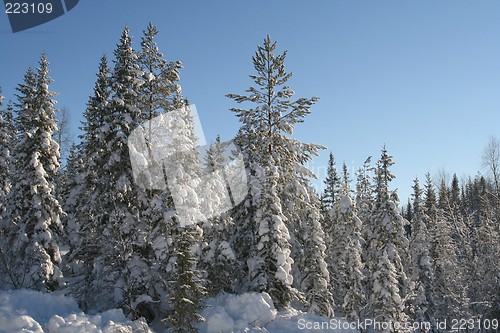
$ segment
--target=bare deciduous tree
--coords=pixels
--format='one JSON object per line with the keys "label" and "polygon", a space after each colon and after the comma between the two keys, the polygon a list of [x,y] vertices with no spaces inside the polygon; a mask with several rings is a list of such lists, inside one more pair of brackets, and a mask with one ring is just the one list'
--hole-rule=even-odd
{"label": "bare deciduous tree", "polygon": [[493,136],[491,136],[483,152],[482,159],[482,163],[483,167],[487,169],[491,174],[492,180],[494,184],[496,193],[500,193],[500,140]]}
{"label": "bare deciduous tree", "polygon": [[56,142],[57,142],[60,148],[61,159],[66,159],[69,155],[70,150],[73,140],[70,128],[70,113],[67,107],[64,106],[59,109],[56,112],[57,129],[55,133],[54,132]]}

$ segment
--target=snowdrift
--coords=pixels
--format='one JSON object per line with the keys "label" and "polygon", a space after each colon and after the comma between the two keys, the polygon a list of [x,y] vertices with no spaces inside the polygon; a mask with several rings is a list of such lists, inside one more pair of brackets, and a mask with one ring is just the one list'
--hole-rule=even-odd
{"label": "snowdrift", "polygon": [[[221,295],[216,298],[209,299],[203,315],[207,320],[200,325],[200,333],[217,333],[221,332],[228,333],[302,333],[307,332],[324,333],[328,332],[357,333],[357,330],[333,329],[330,323],[330,319],[299,311],[294,309],[278,312],[275,308],[270,296],[265,293],[247,293],[240,295]],[[313,325],[316,323],[323,324],[324,329],[319,329]],[[342,322],[339,318],[335,320]]]}
{"label": "snowdrift", "polygon": [[[0,291],[0,333],[15,333],[19,332],[36,333],[146,333],[153,332],[143,320],[131,321],[125,317],[121,309],[113,309],[99,314],[91,315],[82,312],[73,298],[55,294],[48,294],[30,290],[17,290],[13,291]],[[271,299],[267,293],[246,293],[241,295],[223,295],[207,300],[207,305],[203,313],[206,321],[200,324],[200,333],[253,333],[257,332],[261,333],[336,332],[358,332],[353,330],[309,329],[305,327],[304,323],[328,322],[329,319],[305,313],[294,309],[278,312],[275,308]],[[169,333],[163,329],[157,328],[156,333]]]}
{"label": "snowdrift", "polygon": [[73,298],[54,294],[48,294],[30,290],[0,291],[0,333],[34,332],[41,333],[129,333],[151,332],[145,322],[139,321],[132,322],[126,318],[121,310],[115,309],[94,315],[87,315],[82,312]]}

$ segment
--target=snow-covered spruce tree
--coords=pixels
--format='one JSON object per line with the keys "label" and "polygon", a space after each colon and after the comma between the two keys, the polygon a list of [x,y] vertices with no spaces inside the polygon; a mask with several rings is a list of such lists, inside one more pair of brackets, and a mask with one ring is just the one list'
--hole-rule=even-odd
{"label": "snow-covered spruce tree", "polygon": [[216,140],[208,149],[205,161],[205,167],[200,187],[202,190],[200,193],[202,210],[208,217],[203,225],[204,242],[203,251],[201,258],[204,269],[207,273],[208,286],[207,287],[210,295],[216,295],[221,292],[235,292],[236,267],[237,269],[235,254],[229,241],[232,231],[233,222],[229,211],[234,204],[225,195],[231,191],[225,171],[225,166],[228,160],[224,153],[226,145],[221,140],[220,136],[217,136]]}
{"label": "snow-covered spruce tree", "polygon": [[[66,169],[67,161],[73,142],[72,136],[70,130],[70,120],[69,109],[64,106],[55,110],[56,129],[53,134],[54,139],[59,146],[60,156],[60,160],[64,161],[58,171],[55,182],[56,197],[64,209],[65,196],[68,188],[66,182],[70,176]],[[63,244],[67,242],[62,239]],[[65,221],[63,220],[63,226]]]}
{"label": "snow-covered spruce tree", "polygon": [[[365,240],[362,244],[362,249],[361,258],[363,263],[368,263],[369,254],[369,245],[368,241],[371,237],[372,229],[369,222],[374,204],[374,195],[373,185],[371,181],[371,174],[375,168],[371,166],[371,156],[366,159],[361,167],[359,167],[356,173],[356,182],[355,195],[354,197],[356,214],[361,221],[362,225],[361,232],[361,237]],[[366,264],[363,271],[365,276],[364,283],[364,288],[367,292],[370,288],[369,284],[370,278],[370,272],[367,264]]]}
{"label": "snow-covered spruce tree", "polygon": [[343,300],[342,307],[344,315],[347,319],[354,320],[358,320],[361,316],[362,309],[366,304],[366,296],[365,275],[364,273],[365,265],[362,260],[363,248],[365,242],[362,236],[362,223],[356,212],[357,208],[351,197],[353,192],[350,187],[350,179],[346,164],[343,162],[342,169],[341,196],[343,195],[337,205],[337,209],[340,214],[340,220],[344,222],[339,225],[346,227],[341,234],[342,239],[341,243],[345,243],[345,247],[339,257],[345,262],[346,271],[344,285],[346,292]]}
{"label": "snow-covered spruce tree", "polygon": [[412,205],[410,200],[409,198],[406,207],[402,207],[402,213],[401,211],[402,216],[404,216],[406,220],[407,220],[410,222],[412,221],[413,215],[413,210]]}
{"label": "snow-covered spruce tree", "polygon": [[90,224],[91,220],[91,216],[81,214],[80,208],[80,204],[88,200],[87,193],[82,192],[84,177],[83,177],[87,170],[84,164],[81,148],[82,144],[72,144],[63,173],[64,182],[59,183],[60,189],[58,193],[62,205],[63,211],[67,214],[62,220],[63,227],[65,231],[64,236],[61,241],[70,249],[62,258],[61,269],[64,277],[65,289],[65,293],[73,295],[80,302],[81,308],[86,310],[87,306],[84,302],[88,297],[81,296],[86,293],[92,293],[90,286],[90,282],[86,279],[90,274],[92,261],[90,259],[83,261],[81,254],[83,251],[82,241],[91,235],[82,235],[81,227]]}
{"label": "snow-covered spruce tree", "polygon": [[[1,203],[3,206],[2,211],[0,216],[1,220],[1,233],[2,239],[0,243],[1,258],[1,269],[3,285],[7,288],[22,288],[22,284],[23,276],[26,275],[26,271],[20,272],[10,257],[9,254],[11,250],[12,233],[16,232],[11,214],[15,208],[16,202],[8,203],[14,196],[10,192],[12,184],[12,175],[15,165],[13,165],[15,161],[13,157],[15,146],[12,146],[8,151],[4,148],[2,152],[3,159],[8,152],[10,157],[4,161],[2,172],[5,178],[2,177],[2,188],[4,197]],[[17,116],[26,118],[31,110],[27,108],[29,104],[33,108],[35,96],[36,77],[32,68],[28,68],[24,76],[24,83],[22,83],[16,88],[20,93],[19,99],[23,99],[23,103],[26,107],[26,113]],[[15,122],[14,136],[17,136],[18,131],[25,133],[25,131],[21,131],[21,127],[23,123],[27,123],[27,121],[21,122],[17,119]],[[10,199],[6,196],[10,193]]]}
{"label": "snow-covered spruce tree", "polygon": [[482,176],[477,175],[473,180],[469,178],[462,189],[461,198],[461,214],[465,217],[470,217],[471,221],[469,225],[470,256],[466,257],[466,262],[469,268],[466,282],[470,304],[471,314],[477,318],[495,318],[499,317],[500,309],[496,308],[500,294],[500,288],[497,287],[497,278],[500,267],[497,253],[500,242],[498,236],[498,226],[492,221],[495,221],[495,197],[491,194],[494,194],[494,181],[489,182]]}
{"label": "snow-covered spruce tree", "polygon": [[266,180],[264,184],[264,190],[260,205],[260,219],[258,227],[257,241],[257,245],[251,257],[248,261],[250,267],[250,279],[253,290],[268,292],[272,298],[277,308],[284,308],[288,306],[292,298],[292,288],[293,278],[291,274],[291,268],[294,260],[290,257],[291,249],[289,241],[290,236],[286,224],[286,218],[282,212],[281,201],[277,192],[277,182],[279,178],[278,170],[272,157],[266,167]]}
{"label": "snow-covered spruce tree", "polygon": [[171,277],[173,259],[172,236],[174,221],[172,220],[175,210],[170,187],[157,186],[158,182],[163,183],[168,183],[167,176],[163,170],[162,161],[155,158],[154,154],[162,154],[160,150],[164,140],[162,123],[158,117],[185,106],[186,102],[182,97],[179,82],[179,71],[182,66],[179,61],[168,62],[160,51],[155,40],[159,30],[153,23],[149,23],[141,38],[141,47],[138,53],[138,63],[141,77],[144,82],[140,88],[139,107],[141,112],[142,128],[145,136],[147,153],[144,155],[147,161],[147,177],[136,179],[144,193],[143,202],[144,209],[141,213],[142,219],[148,228],[147,237],[147,251],[142,252],[145,257],[149,258],[150,271],[144,278],[143,283],[148,286],[148,294],[154,302],[143,302],[142,308],[150,307],[150,312],[158,308],[157,303],[161,304],[161,313],[168,307],[168,281]]}
{"label": "snow-covered spruce tree", "polygon": [[[156,124],[154,118],[161,114],[184,106],[185,102],[182,98],[180,89],[180,85],[177,84],[179,80],[179,71],[182,66],[179,61],[169,62],[165,60],[156,43],[155,38],[158,33],[157,27],[150,22],[144,31],[141,40],[141,48],[138,54],[138,65],[140,69],[140,73],[144,82],[141,87],[139,99],[139,107],[141,111],[141,119],[145,121],[146,144],[148,151],[148,166],[150,169],[150,174],[162,174],[157,176],[165,177],[161,171],[161,161],[157,161],[153,158],[152,153],[154,148],[159,143],[154,141],[159,139],[162,129],[154,125]],[[168,189],[158,189],[150,184],[142,184],[146,180],[142,179],[140,182],[145,188],[147,195],[147,199],[152,202],[165,199],[170,203],[164,202],[163,205],[167,208],[174,208],[170,197],[169,200]],[[154,204],[145,217],[149,222],[151,228],[155,228],[162,218],[163,209],[159,211],[154,209]]]}
{"label": "snow-covered spruce tree", "polygon": [[81,142],[76,148],[74,161],[77,172],[73,176],[75,185],[68,191],[64,207],[69,213],[65,223],[68,227],[68,234],[70,245],[70,251],[66,257],[65,276],[69,281],[71,294],[78,299],[82,308],[87,309],[93,308],[103,298],[101,294],[109,295],[109,290],[101,288],[100,281],[94,279],[96,273],[93,269],[100,269],[94,264],[100,252],[102,231],[104,227],[98,218],[98,208],[96,204],[99,200],[99,186],[97,180],[102,174],[104,164],[109,160],[110,152],[107,148],[107,138],[110,128],[111,110],[108,106],[110,102],[110,70],[107,57],[103,56],[100,61],[99,68],[93,90],[93,95],[89,97],[84,114],[84,120],[80,128],[82,132],[79,138]]}
{"label": "snow-covered spruce tree", "polygon": [[[437,199],[435,190],[434,185],[430,173],[426,173],[426,182],[424,188],[424,200],[422,209],[424,213],[428,218],[427,223],[427,229],[430,235],[434,235],[436,228],[436,223],[438,216]],[[437,256],[436,249],[436,245],[434,241],[434,237],[430,237],[429,246],[429,251],[430,257],[434,260]]]}
{"label": "snow-covered spruce tree", "polygon": [[473,219],[473,214],[464,210],[464,207],[461,196],[458,178],[455,173],[452,178],[451,187],[449,190],[449,196],[446,198],[440,199],[443,205],[445,217],[452,225],[452,237],[457,245],[457,253],[460,263],[465,269],[462,271],[465,285],[466,284],[468,279],[469,281],[468,273],[475,270],[471,261],[472,255],[472,245],[471,235]]}
{"label": "snow-covered spruce tree", "polygon": [[[339,295],[339,301],[342,306],[344,314],[347,318],[354,319],[360,318],[361,310],[365,304],[364,277],[363,270],[364,266],[361,260],[363,240],[361,236],[361,230],[362,224],[355,212],[355,206],[349,194],[350,190],[345,181],[344,189],[341,192],[343,196],[332,206],[331,216],[337,227],[337,233],[338,237],[334,246],[335,252],[335,261],[336,266],[334,272],[336,279],[334,289]],[[343,178],[348,179],[347,172],[343,172],[346,176]]]}
{"label": "snow-covered spruce tree", "polygon": [[[342,237],[351,236],[346,224],[353,218],[353,210],[349,208],[350,214],[346,215],[347,211],[346,204],[351,205],[349,181],[349,177],[347,169],[344,163],[343,168],[343,177],[342,181],[338,176],[336,198],[324,218],[323,223],[326,236],[325,242],[326,248],[326,260],[330,274],[330,279],[334,293],[335,304],[341,307],[346,293],[347,284],[346,283],[346,260],[347,256],[346,247],[348,240]],[[333,156],[330,154],[329,170],[331,170]],[[357,240],[359,243],[360,239],[358,234]],[[329,176],[325,182],[328,183]],[[361,224],[357,227],[361,228]]]}
{"label": "snow-covered spruce tree", "polygon": [[[258,209],[259,197],[266,179],[262,167],[266,165],[272,157],[276,161],[279,175],[276,192],[281,200],[282,207],[287,207],[282,211],[287,220],[287,227],[290,233],[290,242],[292,246],[292,256],[296,262],[302,263],[301,257],[303,242],[300,237],[300,231],[304,222],[303,218],[311,207],[308,203],[310,197],[307,193],[308,179],[314,176],[303,164],[311,159],[311,155],[317,155],[321,146],[313,144],[306,144],[288,137],[293,131],[295,124],[303,122],[303,118],[311,112],[310,108],[318,98],[300,98],[294,101],[290,100],[294,93],[286,84],[293,74],[285,72],[286,53],[275,55],[276,44],[267,36],[263,45],[259,46],[253,58],[254,67],[257,73],[250,76],[256,85],[249,88],[246,95],[232,94],[226,95],[239,103],[249,102],[255,105],[251,109],[232,108],[242,123],[236,142],[240,145],[246,159],[249,176],[249,196],[252,200],[247,200],[235,213],[236,231],[243,230],[245,235],[240,236],[246,245],[244,251],[240,252],[242,261],[247,262],[249,253],[248,249],[256,246],[256,236],[248,236],[257,234],[261,216]],[[302,280],[300,274],[303,265],[294,271],[296,284]],[[248,272],[247,276],[252,276],[253,272]],[[296,195],[303,192],[306,195]]]}
{"label": "snow-covered spruce tree", "polygon": [[341,179],[338,174],[334,157],[333,153],[330,150],[328,163],[327,168],[327,175],[324,181],[325,188],[321,197],[322,207],[326,213],[332,208],[334,203],[338,200],[340,195]]}
{"label": "snow-covered spruce tree", "polygon": [[438,189],[438,197],[437,201],[439,210],[440,209],[445,210],[449,201],[449,190],[444,179],[441,179]]}
{"label": "snow-covered spruce tree", "polygon": [[[141,39],[141,49],[138,53],[138,63],[141,70],[144,83],[142,87],[141,105],[141,109],[144,119],[150,120],[162,112],[173,110],[184,105],[180,92],[179,79],[179,70],[183,67],[179,61],[166,62],[155,41],[155,38],[158,33],[157,27],[150,22],[145,30]],[[151,135],[150,130],[147,134]]]}
{"label": "snow-covered spruce tree", "polygon": [[[404,300],[400,297],[399,282],[399,273],[392,261],[389,257],[387,248],[384,248],[381,252],[380,256],[377,261],[371,278],[372,288],[372,302],[371,304],[374,317],[377,321],[388,323],[406,322],[408,318],[405,315],[403,306]],[[403,329],[398,330],[392,327],[381,329],[380,333],[399,332],[411,332]]]}
{"label": "snow-covered spruce tree", "polygon": [[326,256],[325,260],[328,267],[331,287],[334,292],[335,305],[341,306],[346,292],[345,279],[347,273],[345,265],[345,245],[348,240],[342,240],[343,234],[346,230],[344,217],[345,210],[341,208],[337,200],[328,213],[328,217],[324,221],[325,240],[326,250]]}
{"label": "snow-covered spruce tree", "polygon": [[15,142],[16,135],[12,104],[11,101],[5,110],[2,107],[3,96],[0,95],[0,280],[2,285],[7,287],[9,279],[8,276],[9,270],[9,266],[5,256],[8,247],[7,245],[6,230],[9,225],[10,220],[6,214],[7,210],[7,197],[11,188],[11,165],[12,159],[11,155]]}
{"label": "snow-covered spruce tree", "polygon": [[370,272],[369,281],[369,290],[371,294],[367,316],[381,321],[390,322],[404,322],[407,318],[404,312],[404,302],[408,292],[409,283],[406,273],[409,264],[407,255],[408,241],[404,235],[404,227],[405,221],[400,213],[395,200],[395,194],[390,192],[388,185],[394,176],[389,169],[394,163],[384,146],[382,150],[381,158],[377,163],[375,183],[376,199],[370,219],[367,226],[370,230],[368,241],[368,257],[367,264]]}
{"label": "snow-covered spruce tree", "polygon": [[16,135],[15,124],[13,114],[13,106],[10,101],[6,109],[2,109],[2,102],[3,96],[0,96],[0,231],[4,227],[1,221],[6,211],[7,196],[11,188],[11,170],[12,154],[15,143]]}
{"label": "snow-covered spruce tree", "polygon": [[461,204],[460,195],[460,191],[458,178],[456,174],[453,174],[449,198],[451,206],[457,209],[460,208]]}
{"label": "snow-covered spruce tree", "polygon": [[148,273],[148,266],[142,253],[147,244],[147,225],[140,215],[143,209],[141,194],[143,193],[134,181],[127,143],[129,134],[138,124],[141,118],[141,112],[138,107],[142,81],[137,63],[137,57],[133,50],[127,26],[126,27],[114,52],[115,58],[110,80],[109,102],[104,106],[105,112],[97,130],[99,141],[105,144],[98,158],[98,173],[95,180],[95,186],[90,195],[93,199],[94,219],[96,227],[97,245],[97,254],[94,258],[91,280],[94,284],[94,288],[100,292],[100,303],[104,306],[120,306],[128,313],[135,315],[137,303],[148,287],[144,282],[144,278]]}
{"label": "snow-covered spruce tree", "polygon": [[[77,192],[81,184],[81,178],[84,167],[80,152],[76,144],[72,144],[70,148],[65,167],[59,177],[65,180],[59,183],[59,189],[58,193],[63,209],[67,214],[62,221],[66,233],[65,234],[66,242],[73,248],[77,247],[81,239],[78,234],[79,230],[75,217],[75,212],[77,209],[77,201],[75,197],[75,192]],[[67,264],[63,261],[63,265]]]}
{"label": "snow-covered spruce tree", "polygon": [[340,236],[340,228],[338,218],[331,213],[335,210],[333,208],[339,200],[341,196],[340,190],[341,184],[341,179],[337,172],[334,157],[330,151],[327,169],[327,176],[324,181],[325,187],[324,191],[321,197],[322,221],[324,232],[324,240],[326,248],[325,253],[325,261],[327,265],[329,273],[331,287],[334,297],[335,304],[341,306],[345,292],[342,288],[339,275],[345,274],[345,268],[340,263],[342,260],[338,257],[340,246],[339,242]]}
{"label": "snow-covered spruce tree", "polygon": [[261,199],[264,173],[263,169],[255,160],[256,156],[252,155],[255,150],[254,140],[249,139],[253,137],[255,132],[242,126],[234,142],[241,148],[243,154],[248,187],[248,193],[243,201],[235,207],[231,213],[233,224],[233,232],[230,238],[229,244],[234,248],[236,256],[236,279],[237,289],[244,291],[248,291],[251,286],[250,281],[251,267],[247,264],[255,248],[258,223],[261,215],[258,205]]}
{"label": "snow-covered spruce tree", "polygon": [[303,267],[302,280],[300,284],[301,290],[305,290],[305,297],[308,304],[308,310],[314,313],[330,317],[334,317],[334,302],[326,260],[326,253],[327,249],[324,241],[325,237],[321,223],[321,217],[319,208],[321,204],[319,199],[311,186],[307,186],[307,191],[309,198],[309,207],[303,210],[303,225],[301,226],[302,240],[304,244],[302,258],[301,267]]}
{"label": "snow-covered spruce tree", "polygon": [[434,228],[432,235],[432,241],[434,248],[434,286],[435,314],[435,318],[469,318],[468,307],[469,302],[466,295],[467,291],[464,284],[463,267],[459,260],[457,244],[452,237],[456,234],[453,223],[446,216],[452,211],[445,209],[450,206],[447,191],[443,182],[440,191],[440,207],[445,207],[436,209]]}
{"label": "snow-covered spruce tree", "polygon": [[263,183],[264,183],[264,168],[259,164],[260,159],[258,155],[257,134],[255,126],[255,120],[243,123],[238,132],[234,140],[235,144],[240,148],[243,156],[244,164],[247,180],[248,192],[243,201],[236,206],[231,213],[234,231],[229,242],[233,247],[236,255],[237,289],[244,291],[248,291],[250,287],[250,274],[247,262],[255,248],[258,222],[260,215],[260,208],[257,206],[261,199]]}
{"label": "snow-covered spruce tree", "polygon": [[364,225],[368,221],[373,205],[374,200],[373,195],[373,187],[370,178],[370,173],[375,169],[370,166],[371,160],[371,156],[365,160],[362,167],[359,168],[356,174],[356,179],[355,202],[357,214],[361,220]]}
{"label": "snow-covered spruce tree", "polygon": [[57,288],[61,277],[59,266],[61,259],[57,242],[57,236],[62,230],[61,218],[64,214],[58,201],[55,196],[55,179],[59,166],[59,148],[52,135],[56,127],[54,116],[54,106],[55,102],[52,98],[56,94],[48,89],[51,81],[46,55],[42,54],[36,73],[29,69],[25,76],[25,82],[18,87],[17,117],[18,141],[13,151],[12,188],[7,199],[8,204],[7,215],[9,220],[7,230],[8,245],[5,255],[9,260],[10,284],[15,288],[32,288],[40,290],[53,290]]}
{"label": "snow-covered spruce tree", "polygon": [[362,311],[366,303],[366,294],[364,281],[365,277],[363,270],[364,264],[361,257],[362,249],[362,245],[355,238],[351,240],[348,240],[348,248],[350,249],[350,253],[347,257],[346,263],[348,287],[343,302],[343,312],[345,317],[350,320],[356,320],[361,319]]}
{"label": "snow-covered spruce tree", "polygon": [[[182,66],[179,61],[173,62],[166,62],[156,43],[155,38],[158,33],[157,27],[150,22],[143,34],[141,38],[141,48],[137,55],[138,56],[137,63],[140,70],[139,72],[143,81],[138,98],[138,106],[141,112],[141,120],[145,121],[143,129],[146,135],[146,146],[148,153],[147,159],[150,170],[149,174],[158,177],[161,172],[161,161],[156,161],[153,157],[153,150],[159,146],[158,140],[161,140],[161,130],[155,121],[155,117],[166,112],[183,107],[186,103],[182,98],[180,85],[178,84],[179,78],[179,71]],[[146,179],[142,179],[138,182],[145,187],[148,196],[148,200],[155,200],[155,196],[162,195],[163,190],[155,188],[149,184],[144,183]],[[146,219],[158,221],[156,216],[151,216]],[[152,215],[159,212],[151,211]],[[157,225],[154,221],[152,226]],[[150,182],[155,179],[149,179]]]}
{"label": "snow-covered spruce tree", "polygon": [[433,294],[434,288],[433,261],[430,255],[430,236],[427,227],[429,223],[429,218],[425,213],[422,200],[423,191],[420,187],[418,178],[414,180],[413,192],[413,211],[411,225],[410,253],[412,262],[411,266],[412,294],[410,301],[410,311],[414,321],[419,322],[429,322],[434,325],[436,321],[434,317],[434,303]]}
{"label": "snow-covered spruce tree", "polygon": [[175,257],[175,261],[172,274],[172,280],[170,298],[172,313],[165,321],[172,325],[171,331],[180,333],[189,332],[198,332],[197,324],[205,320],[200,313],[203,308],[202,300],[206,295],[202,273],[197,269],[198,261],[192,252],[193,245],[200,242],[200,233],[197,226],[192,224],[183,226],[182,227],[178,217],[174,217],[175,229],[173,232],[173,254]]}
{"label": "snow-covered spruce tree", "polygon": [[169,140],[165,143],[165,147],[171,154],[164,164],[168,181],[168,186],[173,196],[175,207],[175,214],[172,218],[173,224],[172,232],[173,266],[169,291],[169,296],[171,303],[171,314],[165,319],[173,325],[173,330],[177,332],[197,332],[196,324],[204,319],[200,314],[202,307],[202,299],[206,295],[205,282],[202,278],[203,273],[199,268],[199,256],[202,230],[197,224],[205,219],[200,210],[200,200],[197,192],[201,181],[200,174],[200,158],[196,146],[196,140],[191,110],[189,107],[184,107],[169,115],[169,120],[165,122],[166,129],[169,134]]}
{"label": "snow-covered spruce tree", "polygon": [[345,162],[343,162],[342,167],[342,176],[340,186],[340,191],[341,195],[346,196],[348,196],[352,198],[353,193],[354,193],[352,189],[351,188],[350,184],[352,180],[349,173],[348,168]]}
{"label": "snow-covered spruce tree", "polygon": [[500,304],[500,271],[500,260],[498,254],[500,251],[500,227],[498,222],[495,223],[495,210],[494,205],[496,197],[488,198],[489,191],[494,192],[494,186],[491,186],[491,190],[482,192],[480,197],[482,209],[485,213],[481,216],[480,223],[475,234],[475,242],[477,246],[477,252],[474,258],[474,266],[476,269],[469,293],[475,312],[483,316],[483,318],[500,318],[500,310],[497,305]]}

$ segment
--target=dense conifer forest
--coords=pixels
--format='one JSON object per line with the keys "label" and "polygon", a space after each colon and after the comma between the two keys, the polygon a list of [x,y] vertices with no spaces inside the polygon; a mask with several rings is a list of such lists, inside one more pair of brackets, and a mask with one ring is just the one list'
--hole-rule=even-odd
{"label": "dense conifer forest", "polygon": [[[371,318],[386,322],[429,322],[438,333],[437,323],[450,318],[445,330],[451,330],[451,319],[491,320],[500,318],[500,141],[493,137],[484,149],[482,173],[460,181],[456,175],[436,180],[428,173],[425,179],[415,179],[411,199],[402,204],[390,183],[396,176],[390,169],[396,160],[382,141],[378,160],[369,159],[352,175],[345,164],[339,168],[331,152],[323,192],[318,194],[311,182],[315,176],[305,165],[323,150],[337,148],[302,142],[292,136],[296,126],[308,126],[307,118],[319,98],[294,96],[292,74],[285,65],[287,53],[268,35],[248,59],[254,62],[248,87],[234,87],[227,95],[234,105],[226,117],[237,117],[241,125],[231,147],[219,138],[200,154],[187,96],[182,94],[182,62],[165,59],[156,44],[157,28],[151,23],[134,43],[125,27],[112,55],[96,59],[97,72],[92,95],[88,99],[79,136],[62,162],[61,143],[48,57],[42,53],[36,68],[28,68],[15,96],[5,96],[0,107],[0,285],[1,289],[31,289],[47,293],[58,292],[74,297],[84,312],[97,312],[120,307],[128,318],[162,323],[175,332],[197,332],[206,299],[225,293],[266,292],[278,311],[294,308],[329,318],[342,317],[349,321]],[[177,117],[170,130],[177,132],[169,144],[187,151],[173,162],[152,160],[152,152],[160,139],[147,123],[176,111]],[[145,151],[139,152],[145,172],[139,175],[134,170],[129,137],[136,128],[146,133]],[[235,154],[242,156],[244,175],[240,184],[245,191],[238,202],[230,177]],[[151,186],[151,176],[160,173],[164,186]],[[422,165],[415,165],[416,171],[435,172]],[[231,204],[224,203],[225,190],[230,191]],[[402,329],[387,329],[387,333],[406,331]]]}

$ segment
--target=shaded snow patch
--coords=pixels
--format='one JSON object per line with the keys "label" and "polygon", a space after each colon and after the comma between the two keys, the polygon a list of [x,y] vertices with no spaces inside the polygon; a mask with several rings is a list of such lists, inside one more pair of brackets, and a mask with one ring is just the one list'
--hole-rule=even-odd
{"label": "shaded snow patch", "polygon": [[82,312],[73,298],[65,296],[28,290],[0,291],[0,333],[24,332],[49,333],[77,333],[84,332],[88,333],[135,332],[151,332],[145,323],[140,321],[133,322],[127,319],[120,309],[114,309],[95,315],[88,315]]}

